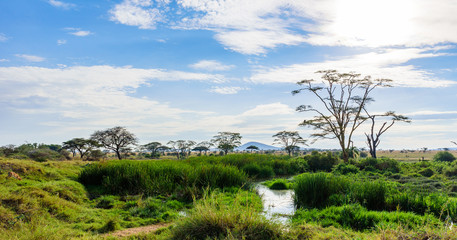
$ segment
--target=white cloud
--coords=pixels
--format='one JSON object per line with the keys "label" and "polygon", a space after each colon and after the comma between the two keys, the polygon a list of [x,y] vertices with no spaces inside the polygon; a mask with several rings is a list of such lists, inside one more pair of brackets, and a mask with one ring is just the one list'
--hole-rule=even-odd
{"label": "white cloud", "polygon": [[220,94],[228,95],[232,94],[236,94],[240,91],[244,90],[248,90],[248,88],[236,87],[214,87],[208,91]]}
{"label": "white cloud", "polygon": [[93,34],[93,33],[89,31],[79,30],[80,31],[70,32],[69,34],[80,37],[83,37]]}
{"label": "white cloud", "polygon": [[8,38],[5,34],[1,33],[0,34],[0,42],[4,42],[8,40]]}
{"label": "white cloud", "polygon": [[137,26],[141,29],[155,29],[157,22],[163,21],[163,17],[159,10],[155,8],[148,8],[153,5],[151,0],[125,0],[121,3],[114,6],[116,7],[110,10],[110,20],[123,24],[131,26]]}
{"label": "white cloud", "polygon": [[15,56],[23,59],[30,62],[40,62],[45,61],[45,58],[38,56],[23,54],[15,54]]}
{"label": "white cloud", "polygon": [[425,0],[408,0],[398,1],[394,0],[376,1],[354,0],[304,0],[300,1],[280,0],[233,0],[229,1],[217,0],[179,0],[177,6],[167,5],[171,1],[164,1],[154,2],[150,0],[125,0],[110,11],[112,20],[124,24],[138,27],[144,29],[155,29],[157,22],[168,22],[170,27],[185,29],[204,29],[214,31],[216,39],[227,48],[245,54],[264,54],[268,51],[282,45],[296,45],[306,42],[313,45],[338,46],[386,47],[397,46],[406,47],[431,46],[442,43],[457,43],[457,31],[453,30],[457,22],[457,5],[454,0],[429,1]]}
{"label": "white cloud", "polygon": [[57,40],[57,45],[63,45],[67,43],[67,40]]}
{"label": "white cloud", "polygon": [[240,115],[245,116],[271,116],[286,115],[290,115],[296,112],[295,111],[295,110],[288,106],[288,105],[278,102],[276,103],[260,105],[259,105],[254,108],[247,111]]}
{"label": "white cloud", "polygon": [[457,83],[453,81],[434,78],[432,73],[418,69],[412,65],[404,65],[409,61],[413,59],[441,56],[443,54],[432,51],[438,49],[428,48],[422,49],[416,48],[408,48],[404,49],[385,49],[381,51],[367,53],[334,60],[329,60],[321,62],[298,64],[267,69],[263,68],[259,68],[255,74],[251,76],[249,80],[258,83],[287,82],[294,83],[304,79],[312,79],[319,80],[321,75],[314,73],[319,70],[335,69],[341,72],[347,72],[354,71],[366,75],[370,75],[374,78],[388,78],[394,80],[394,84],[398,86],[411,87],[443,87],[452,85]]}
{"label": "white cloud", "polygon": [[0,59],[0,62],[9,62],[9,60],[7,59]]}
{"label": "white cloud", "polygon": [[234,68],[236,66],[232,65],[225,65],[215,60],[202,60],[198,62],[190,65],[190,67],[196,69],[200,70],[213,71],[226,71]]}
{"label": "white cloud", "polygon": [[71,3],[66,3],[61,1],[55,0],[49,0],[48,3],[53,6],[56,7],[66,9],[68,9],[76,7],[76,5]]}

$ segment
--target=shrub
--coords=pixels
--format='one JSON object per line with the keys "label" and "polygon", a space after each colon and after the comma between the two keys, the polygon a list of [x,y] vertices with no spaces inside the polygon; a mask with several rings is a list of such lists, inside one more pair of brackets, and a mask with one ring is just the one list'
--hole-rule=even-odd
{"label": "shrub", "polygon": [[311,208],[318,207],[323,207],[328,205],[328,200],[331,195],[344,192],[348,185],[347,181],[344,179],[335,177],[329,174],[321,173],[317,173],[315,174],[303,174],[297,177],[295,182],[294,189],[294,202],[297,207],[307,207]]}
{"label": "shrub", "polygon": [[62,157],[59,153],[52,150],[50,149],[45,148],[41,149],[36,149],[32,150],[27,153],[28,157],[38,162],[44,162],[48,160],[57,159],[61,159]]}
{"label": "shrub", "polygon": [[287,180],[285,179],[275,179],[270,182],[267,182],[266,184],[270,189],[275,190],[284,190],[289,188],[289,184]]}
{"label": "shrub", "polygon": [[432,169],[428,167],[429,168],[426,168],[420,171],[419,174],[423,175],[421,176],[429,177],[433,176],[435,173]]}
{"label": "shrub", "polygon": [[361,160],[358,164],[359,168],[364,170],[366,171],[370,171],[372,172],[378,170],[383,172],[387,172],[388,171],[394,173],[398,173],[400,170],[399,162],[393,159],[385,158],[375,158],[369,157]]}
{"label": "shrub", "polygon": [[172,231],[172,239],[194,239],[198,240],[203,239],[280,239],[282,234],[280,225],[271,221],[266,219],[256,208],[250,205],[244,205],[240,204],[245,200],[232,202],[231,204],[225,204],[224,195],[218,194],[212,194],[205,197],[183,218],[178,221]]}
{"label": "shrub", "polygon": [[338,163],[338,157],[333,155],[331,152],[324,153],[320,153],[316,151],[312,151],[311,155],[305,155],[304,158],[307,162],[310,170],[313,171],[325,171],[329,172],[333,169],[331,168]]}
{"label": "shrub", "polygon": [[343,163],[341,163],[339,164],[333,168],[332,172],[335,173],[344,175],[352,173],[353,174],[355,174],[359,172],[359,169],[355,165]]}
{"label": "shrub", "polygon": [[413,229],[422,229],[424,225],[433,226],[442,226],[442,223],[435,217],[427,214],[422,216],[413,213],[391,212],[385,212],[369,211],[358,204],[338,206],[332,206],[322,210],[315,209],[309,210],[297,210],[292,219],[293,223],[310,222],[316,222],[326,227],[330,226],[347,228],[359,231],[374,229],[379,226],[389,226],[393,227],[398,226],[407,227]]}
{"label": "shrub", "polygon": [[445,151],[441,151],[437,153],[433,156],[434,161],[449,162],[454,162],[452,161],[456,160],[455,156],[449,152]]}

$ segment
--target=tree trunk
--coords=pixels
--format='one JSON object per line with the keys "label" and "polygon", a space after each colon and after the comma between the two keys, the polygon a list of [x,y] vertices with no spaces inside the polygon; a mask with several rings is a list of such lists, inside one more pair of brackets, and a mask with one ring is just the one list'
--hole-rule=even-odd
{"label": "tree trunk", "polygon": [[119,150],[117,150],[115,151],[118,158],[120,161],[122,158]]}

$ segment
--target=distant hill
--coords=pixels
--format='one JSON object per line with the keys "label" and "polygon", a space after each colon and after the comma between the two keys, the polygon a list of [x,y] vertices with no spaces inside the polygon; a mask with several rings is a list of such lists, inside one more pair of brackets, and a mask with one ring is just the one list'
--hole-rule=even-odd
{"label": "distant hill", "polygon": [[246,150],[247,147],[252,146],[250,145],[256,146],[260,149],[258,150],[281,150],[281,148],[265,144],[257,142],[248,142],[235,149],[237,151],[242,151]]}

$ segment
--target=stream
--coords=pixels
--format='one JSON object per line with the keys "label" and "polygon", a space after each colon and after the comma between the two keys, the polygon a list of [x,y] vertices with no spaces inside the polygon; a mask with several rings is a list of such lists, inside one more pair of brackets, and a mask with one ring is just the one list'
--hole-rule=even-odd
{"label": "stream", "polygon": [[263,202],[264,212],[265,216],[269,219],[274,219],[278,220],[283,223],[287,223],[289,221],[289,217],[293,215],[295,211],[293,200],[293,190],[272,190],[265,186],[260,183],[256,183],[256,189],[258,193],[261,197]]}

